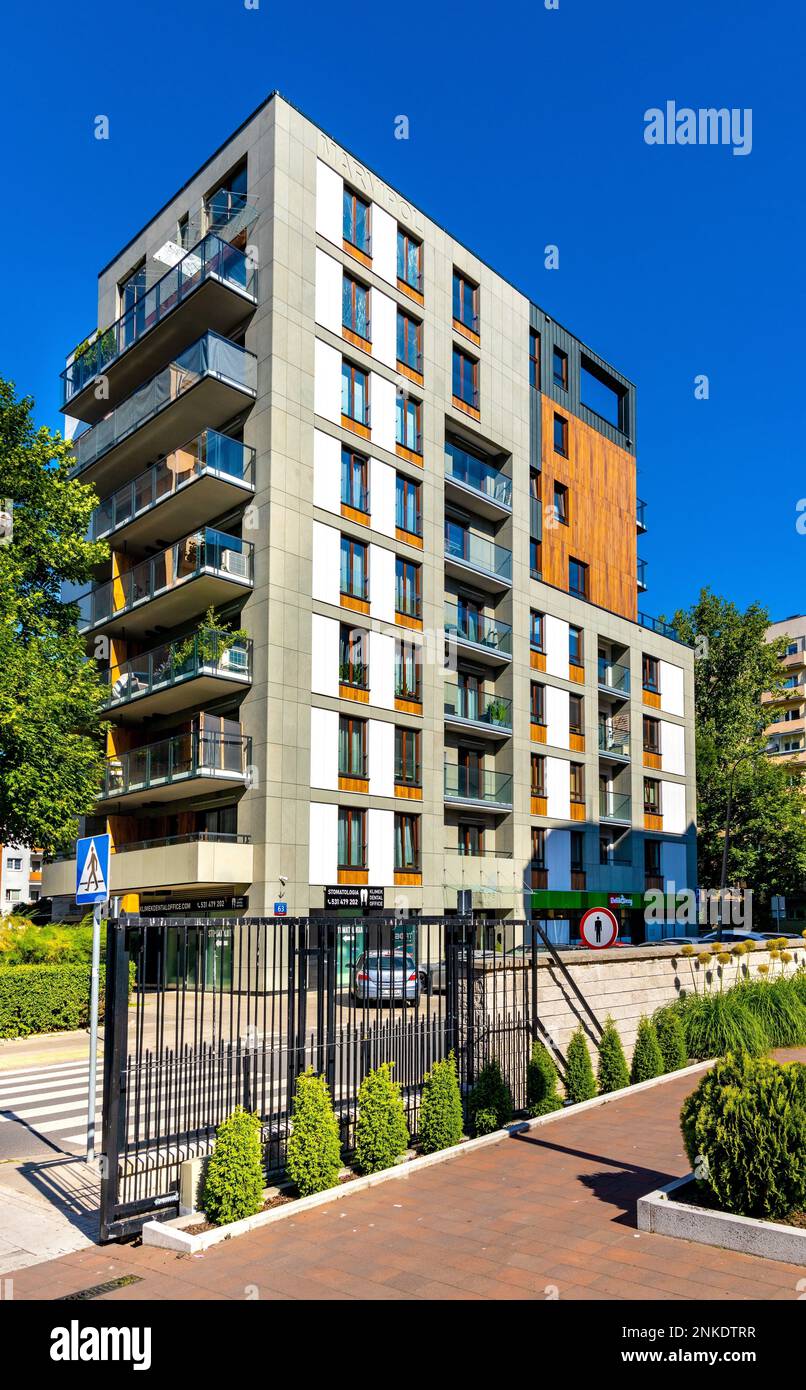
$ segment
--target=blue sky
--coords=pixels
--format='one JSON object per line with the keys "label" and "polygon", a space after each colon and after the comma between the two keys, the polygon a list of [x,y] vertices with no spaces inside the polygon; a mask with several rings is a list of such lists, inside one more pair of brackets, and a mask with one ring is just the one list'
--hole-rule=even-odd
{"label": "blue sky", "polygon": [[[195,0],[191,8],[130,0],[107,6],[15,3],[4,14],[5,68],[0,103],[7,152],[0,315],[0,372],[36,398],[39,421],[58,426],[58,377],[67,350],[94,326],[96,272],[275,87],[638,384],[639,492],[648,502],[648,533],[639,546],[650,567],[642,608],[655,615],[691,601],[706,582],[743,605],[757,598],[778,618],[806,609],[802,586],[806,541],[796,530],[796,504],[806,493],[804,458],[804,196],[803,17],[785,0],[682,0],[662,6],[641,0],[560,0],[556,11],[531,3],[377,6],[352,12],[317,0],[284,8],[269,0],[247,10],[242,0]],[[671,99],[679,106],[753,108],[753,152],[737,158],[727,146],[651,147],[644,142],[644,112]],[[544,269],[545,244],[560,246],[560,270]],[[410,140],[394,140],[394,116],[409,116]],[[97,114],[110,117],[110,141],[92,136]],[[696,375],[709,376],[710,399],[694,399]]]}

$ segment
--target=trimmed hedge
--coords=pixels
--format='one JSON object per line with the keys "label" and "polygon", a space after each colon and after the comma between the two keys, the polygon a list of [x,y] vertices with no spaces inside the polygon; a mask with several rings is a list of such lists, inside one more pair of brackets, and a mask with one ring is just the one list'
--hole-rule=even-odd
{"label": "trimmed hedge", "polygon": [[[80,1029],[89,1027],[90,970],[86,964],[70,965],[23,965],[3,967],[0,971],[0,1038],[26,1037],[35,1034]],[[104,1018],[105,968],[101,964],[99,982],[99,1017]]]}

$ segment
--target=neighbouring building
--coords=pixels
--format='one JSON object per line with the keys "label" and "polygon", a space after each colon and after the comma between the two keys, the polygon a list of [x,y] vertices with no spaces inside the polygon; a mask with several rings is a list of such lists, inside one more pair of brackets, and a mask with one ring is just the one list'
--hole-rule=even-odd
{"label": "neighbouring building", "polygon": [[[636,495],[636,390],[627,378],[275,93],[100,272],[97,329],[69,355],[63,378],[64,413],[75,423],[76,474],[98,489],[92,535],[108,539],[111,557],[80,601],[82,631],[105,672],[110,729],[104,793],[84,832],[112,832],[112,889],[127,907],[155,913],[189,906],[261,916],[400,906],[417,915],[456,912],[459,892],[470,892],[473,911],[496,919],[537,915],[564,941],[587,906],[611,904],[640,935],[645,888],[696,886],[692,652],[665,625],[637,612],[646,577],[636,550],[645,512]],[[69,908],[75,862],[48,865],[44,891]],[[247,633],[234,643],[215,635],[204,616],[212,607],[216,622]]]}
{"label": "neighbouring building", "polygon": [[4,844],[0,849],[0,913],[7,914],[17,911],[20,905],[38,902],[42,894],[43,855],[40,849]]}
{"label": "neighbouring building", "polygon": [[[769,694],[763,697],[763,705],[772,706],[773,719],[765,731],[768,742],[767,750],[771,758],[791,766],[793,776],[801,776],[806,762],[806,615],[793,615],[770,625],[766,634],[770,641],[783,636],[787,637],[787,645],[782,661],[784,672],[784,689],[773,697]],[[803,892],[784,897],[783,910],[777,920],[784,926],[800,931],[806,924],[806,887]]]}

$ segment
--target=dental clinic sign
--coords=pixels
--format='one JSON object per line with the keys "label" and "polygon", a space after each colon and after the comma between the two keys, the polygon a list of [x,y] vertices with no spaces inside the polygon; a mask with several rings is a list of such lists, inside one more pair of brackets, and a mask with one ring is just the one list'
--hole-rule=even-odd
{"label": "dental clinic sign", "polygon": [[752,108],[699,108],[677,107],[675,100],[667,100],[663,108],[650,108],[644,112],[644,141],[649,145],[730,145],[734,156],[750,155],[752,148]]}

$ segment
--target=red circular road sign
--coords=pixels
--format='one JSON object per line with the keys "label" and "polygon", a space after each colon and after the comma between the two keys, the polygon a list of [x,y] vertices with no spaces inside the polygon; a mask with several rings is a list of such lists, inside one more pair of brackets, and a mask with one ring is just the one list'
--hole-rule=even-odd
{"label": "red circular road sign", "polygon": [[591,949],[602,949],[614,945],[618,937],[619,925],[616,916],[609,908],[598,907],[587,910],[583,915],[580,921],[580,933],[583,943]]}

